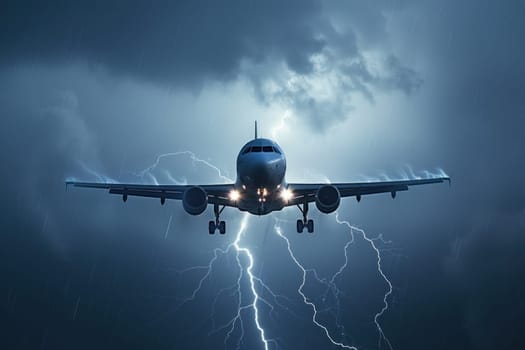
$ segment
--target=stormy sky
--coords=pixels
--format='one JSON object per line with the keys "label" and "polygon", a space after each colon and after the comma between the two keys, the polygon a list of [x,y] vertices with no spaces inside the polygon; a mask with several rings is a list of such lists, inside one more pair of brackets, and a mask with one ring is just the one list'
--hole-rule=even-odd
{"label": "stormy sky", "polygon": [[[520,1],[205,1],[3,1],[0,5],[0,211],[0,287],[1,349],[107,349],[130,348],[190,349],[263,349],[251,311],[243,314],[243,341],[238,326],[229,338],[221,326],[233,318],[237,302],[229,289],[239,275],[233,254],[221,254],[194,300],[184,303],[206,271],[198,267],[209,264],[216,248],[225,249],[235,238],[244,214],[230,207],[224,211],[228,234],[208,236],[206,222],[212,218],[211,207],[202,216],[190,217],[176,201],[161,207],[157,200],[131,197],[124,206],[121,198],[98,191],[65,188],[64,180],[182,183],[220,183],[236,176],[235,159],[240,147],[253,136],[253,120],[259,120],[259,135],[277,140],[287,156],[287,181],[354,181],[393,178],[443,169],[452,179],[452,185],[426,185],[399,194],[394,201],[386,194],[343,200],[337,214],[379,240],[383,270],[393,285],[389,308],[378,320],[394,349],[515,349],[524,347],[525,191],[523,185],[525,146],[525,4]],[[336,349],[312,322],[312,311],[296,293],[303,277],[274,228],[277,222],[300,262],[328,279],[342,266],[351,231],[332,216],[310,210],[317,227],[315,235],[296,235],[295,220],[301,216],[296,207],[262,217],[250,217],[243,242],[254,254],[254,272],[280,296],[274,310],[261,305],[260,320],[275,349]],[[322,300],[322,287],[309,278],[304,292],[323,309],[320,318],[338,341],[364,349],[378,349],[378,334],[372,317],[381,310],[388,286],[377,272],[375,251],[355,232],[355,242],[348,247],[349,265],[336,281],[341,292],[339,313],[331,299]],[[186,153],[166,157],[146,172],[160,154],[188,151],[220,169],[222,174]],[[245,282],[242,289],[248,303],[249,290]],[[345,332],[335,326],[336,315]]]}

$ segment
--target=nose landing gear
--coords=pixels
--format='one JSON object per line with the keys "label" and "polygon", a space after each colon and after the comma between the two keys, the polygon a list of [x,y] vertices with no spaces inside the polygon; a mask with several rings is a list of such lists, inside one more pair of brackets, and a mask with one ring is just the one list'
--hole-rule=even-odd
{"label": "nose landing gear", "polygon": [[220,215],[224,209],[225,207],[226,206],[221,206],[223,207],[219,209],[219,205],[214,203],[214,207],[215,221],[209,221],[209,234],[215,234],[215,232],[218,228],[220,234],[225,234],[226,230],[226,225],[225,221],[220,221]]}
{"label": "nose landing gear", "polygon": [[304,202],[302,208],[298,203],[297,205],[299,209],[302,213],[303,215],[303,219],[298,219],[297,222],[297,232],[301,234],[306,226],[308,233],[313,233],[314,231],[314,221],[311,219],[307,219],[308,207],[308,202]]}

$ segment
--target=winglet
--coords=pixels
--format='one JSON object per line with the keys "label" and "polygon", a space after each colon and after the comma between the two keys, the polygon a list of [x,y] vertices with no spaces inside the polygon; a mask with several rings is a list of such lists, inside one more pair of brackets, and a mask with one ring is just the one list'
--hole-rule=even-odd
{"label": "winglet", "polygon": [[255,120],[255,139],[259,138],[258,137],[257,126],[257,120]]}
{"label": "winglet", "polygon": [[69,180],[69,179],[65,181],[65,188],[66,192],[67,192],[69,185],[73,185],[74,186],[75,181],[71,180]]}

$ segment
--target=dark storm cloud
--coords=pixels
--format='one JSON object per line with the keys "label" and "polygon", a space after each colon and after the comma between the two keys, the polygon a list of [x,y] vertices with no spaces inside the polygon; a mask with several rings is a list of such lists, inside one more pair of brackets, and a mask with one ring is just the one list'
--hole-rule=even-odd
{"label": "dark storm cloud", "polygon": [[[105,67],[115,73],[143,79],[170,86],[202,87],[205,80],[232,81],[241,75],[250,76],[264,101],[286,105],[312,125],[314,130],[323,130],[348,116],[351,110],[352,95],[358,92],[373,100],[374,89],[399,90],[409,93],[421,85],[416,73],[391,54],[384,57],[383,73],[372,73],[366,59],[362,56],[361,47],[379,46],[385,39],[386,23],[383,11],[391,10],[392,6],[379,3],[372,6],[360,2],[327,3],[312,1],[218,1],[114,2],[4,2],[1,13],[0,60],[4,65],[30,63],[53,65],[76,62]],[[328,69],[337,77],[329,90],[344,108],[331,107],[317,96],[308,94],[309,84],[296,84],[296,89],[288,90],[286,76],[290,73],[307,77]],[[281,86],[281,92],[265,93],[261,86],[266,80]],[[289,72],[275,67],[275,62],[284,62]],[[324,63],[320,66],[313,63],[316,58],[322,57]],[[243,62],[247,62],[250,68],[243,67]]]}
{"label": "dark storm cloud", "polygon": [[447,261],[451,274],[456,278],[455,282],[458,289],[466,296],[463,307],[465,327],[474,347],[478,349],[490,349],[497,347],[508,349],[523,345],[523,335],[511,330],[522,322],[522,316],[525,311],[525,302],[522,298],[522,293],[525,288],[525,281],[520,277],[525,268],[525,260],[522,255],[522,248],[525,243],[525,211],[522,207],[520,212],[493,213],[487,218],[480,219],[463,239],[456,241],[450,257]]}
{"label": "dark storm cloud", "polygon": [[15,1],[3,3],[1,14],[2,29],[1,40],[2,62],[7,63],[33,62],[61,63],[79,60],[106,65],[112,70],[170,84],[201,82],[203,78],[232,79],[237,75],[240,61],[246,59],[261,61],[273,56],[284,59],[290,68],[303,74],[312,70],[308,59],[310,55],[321,50],[324,44],[318,36],[317,27],[320,21],[319,14],[320,6],[311,1],[271,2],[232,1],[162,1],[158,2],[138,1],[83,1],[72,3],[68,1],[34,2]]}

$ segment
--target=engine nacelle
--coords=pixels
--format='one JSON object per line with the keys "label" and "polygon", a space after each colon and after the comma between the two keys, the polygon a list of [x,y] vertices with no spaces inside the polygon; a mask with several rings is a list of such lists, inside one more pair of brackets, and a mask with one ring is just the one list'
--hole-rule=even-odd
{"label": "engine nacelle", "polygon": [[340,201],[340,194],[338,190],[335,186],[329,185],[322,185],[318,190],[316,194],[316,198],[315,200],[317,209],[323,213],[331,213],[335,211],[339,207]]}
{"label": "engine nacelle", "polygon": [[200,187],[196,186],[192,186],[186,190],[183,194],[183,200],[182,198],[183,207],[188,214],[194,215],[198,215],[202,214],[205,210],[208,204],[207,199],[207,194],[205,190]]}

